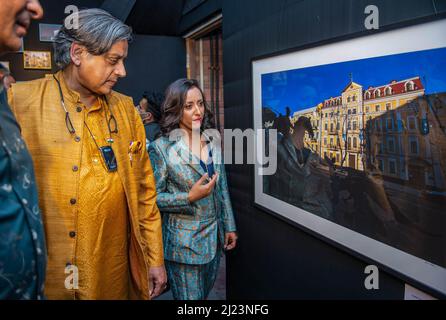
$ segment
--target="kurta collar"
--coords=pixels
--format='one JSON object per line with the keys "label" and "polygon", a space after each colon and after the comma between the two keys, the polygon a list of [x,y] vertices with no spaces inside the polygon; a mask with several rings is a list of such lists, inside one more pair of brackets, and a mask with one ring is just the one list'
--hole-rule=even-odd
{"label": "kurta collar", "polygon": [[177,137],[176,142],[177,140],[176,144],[179,146],[177,153],[178,151],[178,154],[184,162],[182,163],[188,165],[198,173],[199,173],[201,177],[203,174],[204,176],[205,172],[203,169],[200,164],[200,160],[197,156],[192,153],[187,145],[181,137]]}
{"label": "kurta collar", "polygon": [[[74,105],[79,104],[81,103],[80,98],[80,94],[77,92],[70,89],[65,81],[64,72],[63,70],[59,71],[55,74],[56,79],[60,82],[62,91],[64,96],[64,100],[69,103]],[[100,97],[98,98],[99,102],[97,109],[99,109],[106,103],[110,103],[110,100],[112,100],[112,94],[109,94],[111,95]]]}
{"label": "kurta collar", "polygon": [[65,77],[63,76],[64,72],[62,69],[61,71],[59,71],[55,74],[55,78],[59,81],[64,97],[65,101],[72,103],[70,104],[75,104],[80,103],[80,97],[79,93],[76,92],[71,90],[68,86],[65,80]]}

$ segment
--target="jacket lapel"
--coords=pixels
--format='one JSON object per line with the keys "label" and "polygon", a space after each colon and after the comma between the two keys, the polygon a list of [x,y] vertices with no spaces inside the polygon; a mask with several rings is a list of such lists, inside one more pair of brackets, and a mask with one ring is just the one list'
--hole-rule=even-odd
{"label": "jacket lapel", "polygon": [[193,154],[188,147],[180,137],[177,141],[177,145],[180,147],[176,149],[179,156],[183,161],[181,164],[182,165],[186,164],[190,167],[200,175],[200,177],[202,176],[206,173],[203,169],[200,164],[200,159]]}

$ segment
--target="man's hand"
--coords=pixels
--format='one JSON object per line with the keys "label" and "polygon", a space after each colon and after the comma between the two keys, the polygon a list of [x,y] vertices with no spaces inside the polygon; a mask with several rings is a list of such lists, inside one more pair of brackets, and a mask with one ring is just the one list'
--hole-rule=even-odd
{"label": "man's hand", "polygon": [[225,234],[225,240],[224,249],[227,251],[234,249],[236,247],[237,239],[238,238],[236,233],[234,232],[230,232]]}
{"label": "man's hand", "polygon": [[164,266],[160,266],[162,267],[151,267],[149,270],[149,291],[150,299],[152,299],[158,296],[166,289],[167,285],[167,278],[166,271]]}

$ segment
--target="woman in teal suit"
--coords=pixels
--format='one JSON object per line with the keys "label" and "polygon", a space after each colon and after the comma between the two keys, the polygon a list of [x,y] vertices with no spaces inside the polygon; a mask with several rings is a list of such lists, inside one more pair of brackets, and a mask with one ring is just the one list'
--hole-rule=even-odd
{"label": "woman in teal suit", "polygon": [[[213,116],[207,105],[201,89],[196,80],[180,79],[170,85],[166,92],[166,99],[163,106],[163,113],[160,124],[163,135],[148,146],[156,181],[157,195],[157,204],[163,215],[163,237],[166,268],[170,284],[175,300],[202,300],[206,299],[214,284],[223,250],[231,250],[235,248],[237,239],[235,223],[227,185],[225,170],[221,160],[220,146],[211,142],[205,131],[213,128],[212,120]],[[201,135],[208,139],[200,139]]]}

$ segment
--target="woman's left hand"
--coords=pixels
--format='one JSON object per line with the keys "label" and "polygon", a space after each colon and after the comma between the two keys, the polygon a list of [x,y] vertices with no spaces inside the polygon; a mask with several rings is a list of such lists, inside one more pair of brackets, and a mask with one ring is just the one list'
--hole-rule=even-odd
{"label": "woman's left hand", "polygon": [[227,251],[229,251],[235,248],[238,237],[236,233],[234,232],[230,232],[225,234],[225,242],[224,249]]}

